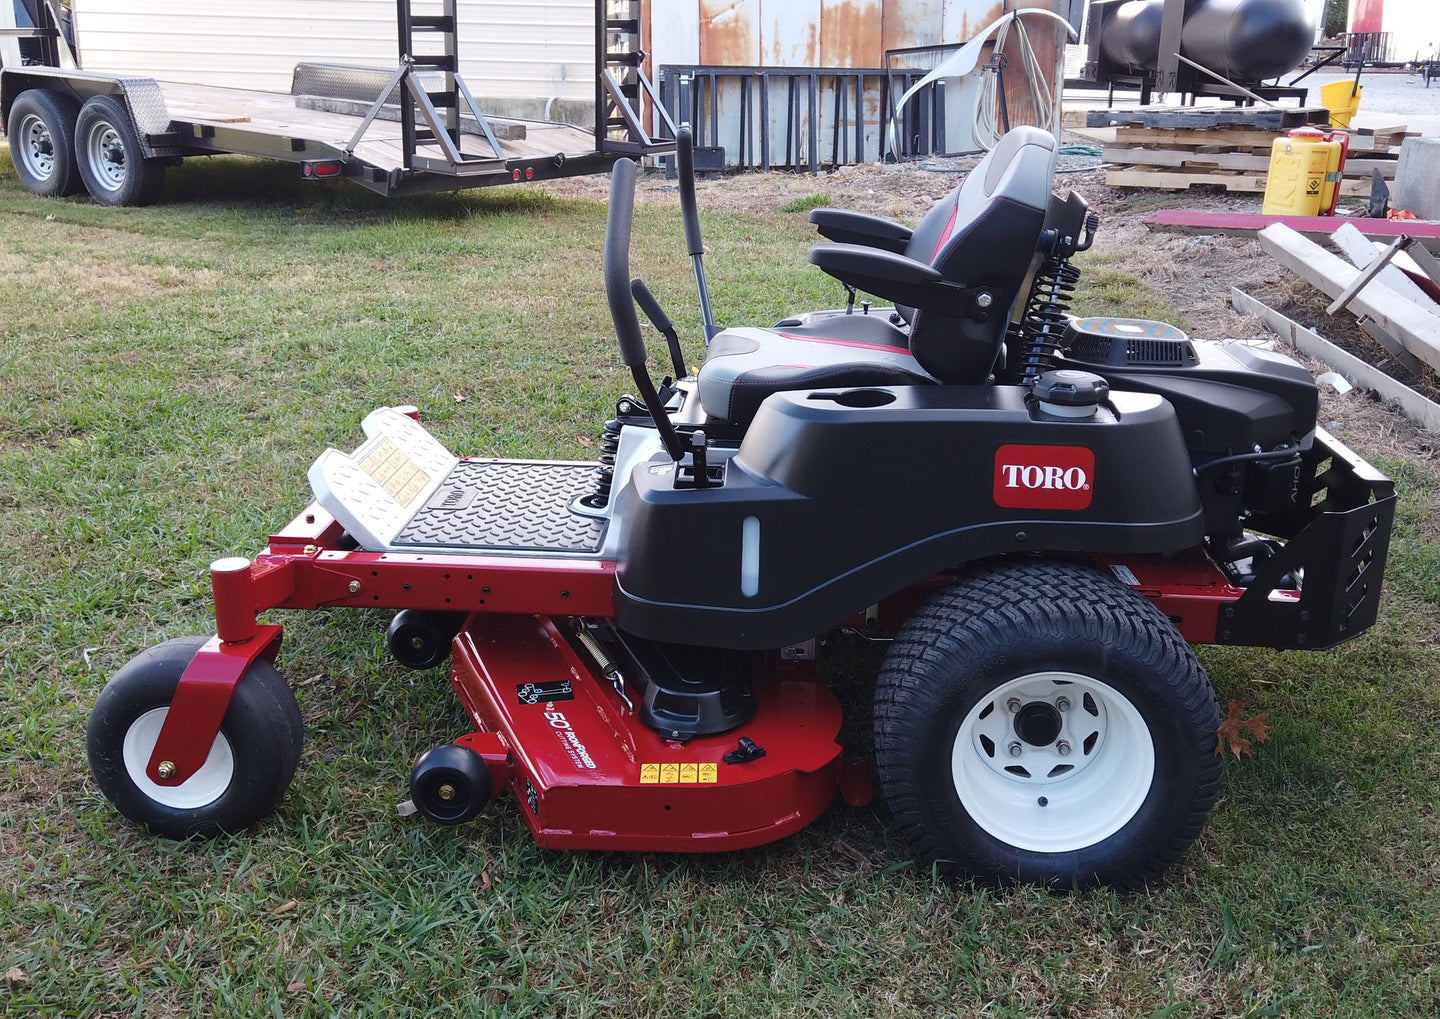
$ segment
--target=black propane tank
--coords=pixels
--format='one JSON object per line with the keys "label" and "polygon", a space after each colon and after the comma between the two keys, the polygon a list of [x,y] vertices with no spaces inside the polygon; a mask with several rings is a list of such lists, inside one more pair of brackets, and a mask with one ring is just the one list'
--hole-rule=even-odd
{"label": "black propane tank", "polygon": [[[1181,38],[1181,54],[1218,74],[1235,80],[1256,81],[1281,75],[1299,65],[1313,44],[1314,29],[1302,0],[1188,0]],[[1106,56],[1117,64],[1153,70],[1157,66],[1164,0],[1133,0],[1120,6],[1106,25],[1100,44]]]}

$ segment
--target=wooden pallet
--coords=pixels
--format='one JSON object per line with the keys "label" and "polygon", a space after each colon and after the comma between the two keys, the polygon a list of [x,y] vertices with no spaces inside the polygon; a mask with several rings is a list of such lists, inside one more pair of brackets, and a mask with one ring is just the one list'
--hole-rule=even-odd
{"label": "wooden pallet", "polygon": [[[1180,190],[1197,185],[1221,186],[1231,191],[1263,193],[1274,140],[1281,135],[1278,131],[1232,126],[1186,130],[1170,127],[1118,127],[1115,141],[1104,146],[1103,157],[1110,166],[1105,180],[1110,186]],[[1412,135],[1402,127],[1350,131],[1350,144],[1340,192],[1343,197],[1369,196],[1374,171],[1379,170],[1382,179],[1394,180],[1400,142]]]}
{"label": "wooden pallet", "polygon": [[1306,125],[1324,125],[1329,123],[1330,111],[1322,107],[1279,107],[1265,108],[1222,106],[1216,107],[1163,108],[1091,111],[1087,115],[1087,127],[1119,126],[1189,131],[1232,127],[1251,130],[1282,131]]}

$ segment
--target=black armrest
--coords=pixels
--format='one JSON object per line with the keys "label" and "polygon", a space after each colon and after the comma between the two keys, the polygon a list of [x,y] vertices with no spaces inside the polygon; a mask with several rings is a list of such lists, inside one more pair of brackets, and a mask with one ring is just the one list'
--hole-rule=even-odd
{"label": "black armrest", "polygon": [[846,210],[827,208],[815,208],[809,214],[809,220],[825,238],[840,243],[873,247],[897,253],[903,253],[912,235],[912,230],[900,223],[870,215]]}
{"label": "black armrest", "polygon": [[[828,274],[857,289],[899,304],[954,316],[962,316],[970,312],[973,298],[984,291],[945,280],[932,266],[899,254],[866,246],[847,244],[817,244],[810,249],[809,260]],[[982,301],[981,314],[990,305]]]}

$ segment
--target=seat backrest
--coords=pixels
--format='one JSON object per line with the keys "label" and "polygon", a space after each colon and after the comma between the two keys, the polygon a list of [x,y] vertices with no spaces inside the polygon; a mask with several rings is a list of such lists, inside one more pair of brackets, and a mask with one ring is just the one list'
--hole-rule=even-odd
{"label": "seat backrest", "polygon": [[922,367],[944,383],[965,384],[983,382],[992,368],[1012,310],[1033,264],[1051,193],[1057,149],[1055,137],[1037,127],[1022,126],[1010,130],[966,177],[959,187],[925,216],[912,234],[905,253],[911,258],[932,265],[946,280],[989,290],[995,299],[984,322],[921,309],[913,313],[910,348]]}

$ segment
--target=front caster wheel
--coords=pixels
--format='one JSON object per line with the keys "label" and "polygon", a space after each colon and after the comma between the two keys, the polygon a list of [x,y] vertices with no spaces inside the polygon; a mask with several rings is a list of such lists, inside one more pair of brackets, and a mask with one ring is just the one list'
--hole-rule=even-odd
{"label": "front caster wheel", "polygon": [[102,792],[124,816],[158,834],[175,839],[235,832],[270,814],[283,796],[298,766],[303,742],[303,725],[293,692],[272,665],[262,660],[251,665],[240,679],[206,761],[197,773],[179,786],[160,786],[144,773],[184,670],[207,639],[201,636],[169,640],[133,658],[109,680],[92,710],[87,730],[87,750],[91,770]]}
{"label": "front caster wheel", "polygon": [[438,824],[449,826],[458,825],[478,815],[492,796],[490,771],[485,759],[466,746],[452,743],[434,747],[421,756],[412,771],[410,782],[411,801],[422,816]]}
{"label": "front caster wheel", "polygon": [[1199,834],[1218,793],[1222,766],[1214,751],[1219,713],[1213,690],[1190,649],[1167,618],[1142,596],[1093,569],[1070,563],[1028,561],[987,568],[937,595],[908,621],[886,660],[876,691],[876,751],[883,791],[921,865],[994,882],[1021,881],[1056,887],[1136,886],[1161,874]]}

